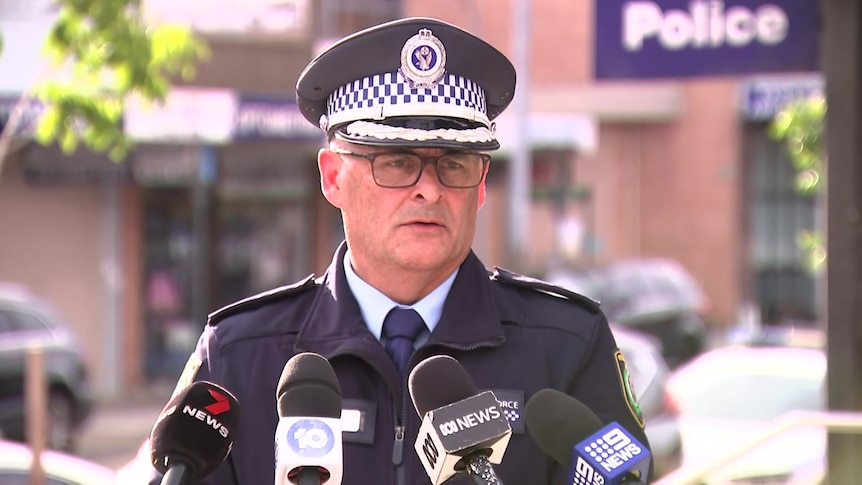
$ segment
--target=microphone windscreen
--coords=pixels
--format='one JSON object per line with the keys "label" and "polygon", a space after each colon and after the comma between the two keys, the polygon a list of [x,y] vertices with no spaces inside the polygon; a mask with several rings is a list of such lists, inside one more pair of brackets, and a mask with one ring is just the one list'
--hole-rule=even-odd
{"label": "microphone windscreen", "polygon": [[530,398],[525,407],[525,420],[528,431],[543,452],[554,459],[559,464],[570,467],[572,459],[574,446],[602,428],[603,424],[595,413],[580,401],[562,392],[551,389],[541,389]]}
{"label": "microphone windscreen", "polygon": [[173,396],[166,405],[156,421],[150,436],[151,463],[159,472],[164,473],[175,462],[182,462],[190,467],[190,480],[194,481],[210,474],[226,459],[232,446],[234,429],[239,420],[239,406],[235,397],[221,386],[205,381],[197,381]]}
{"label": "microphone windscreen", "polygon": [[478,390],[464,367],[455,359],[449,356],[441,355],[436,355],[422,361],[411,371],[408,380],[409,391],[416,410],[420,417],[430,411],[468,398],[478,394]]}
{"label": "microphone windscreen", "polygon": [[280,417],[307,417],[312,416],[330,418],[340,418],[342,410],[340,385],[330,364],[325,358],[318,354],[307,352],[294,355],[285,365],[279,380],[276,395],[278,413]]}

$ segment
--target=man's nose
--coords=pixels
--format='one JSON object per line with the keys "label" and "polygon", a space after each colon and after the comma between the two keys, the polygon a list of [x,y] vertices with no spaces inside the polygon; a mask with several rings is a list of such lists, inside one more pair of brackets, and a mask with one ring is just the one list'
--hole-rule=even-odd
{"label": "man's nose", "polygon": [[442,195],[443,187],[439,179],[436,169],[436,164],[426,161],[422,167],[420,177],[416,185],[417,191],[425,200],[436,201]]}

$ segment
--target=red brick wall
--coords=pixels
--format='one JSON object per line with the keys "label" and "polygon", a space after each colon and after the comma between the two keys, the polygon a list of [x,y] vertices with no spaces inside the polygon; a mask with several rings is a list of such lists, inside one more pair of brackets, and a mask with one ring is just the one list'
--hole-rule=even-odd
{"label": "red brick wall", "polygon": [[[574,173],[578,180],[593,187],[593,224],[598,236],[598,260],[603,261],[625,257],[662,256],[675,258],[685,265],[701,283],[711,298],[715,321],[726,323],[733,319],[740,296],[741,268],[741,233],[739,169],[741,154],[741,128],[736,99],[736,79],[680,81],[684,106],[676,119],[654,123],[622,123],[606,120],[601,124],[598,149],[595,154],[581,158]],[[576,88],[592,84],[592,56],[593,2],[582,0],[532,0],[531,89],[535,92],[545,86]],[[436,17],[471,30],[511,56],[512,52],[512,2],[491,0],[440,0],[433,2],[406,0],[404,14]],[[537,242],[532,248],[534,261],[541,261],[548,242]],[[552,235],[552,228],[531,226],[531,234]],[[533,216],[531,224],[536,225],[551,218]]]}

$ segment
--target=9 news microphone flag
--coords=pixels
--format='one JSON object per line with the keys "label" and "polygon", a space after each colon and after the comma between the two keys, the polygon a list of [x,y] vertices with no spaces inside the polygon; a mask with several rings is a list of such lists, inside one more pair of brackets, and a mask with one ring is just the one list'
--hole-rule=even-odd
{"label": "9 news microphone flag", "polygon": [[570,471],[567,483],[575,485],[617,485],[646,483],[651,465],[651,452],[624,428],[615,422],[603,427],[598,417],[585,405],[573,397],[554,389],[542,389],[530,398],[525,408],[525,419],[529,433],[544,452]]}

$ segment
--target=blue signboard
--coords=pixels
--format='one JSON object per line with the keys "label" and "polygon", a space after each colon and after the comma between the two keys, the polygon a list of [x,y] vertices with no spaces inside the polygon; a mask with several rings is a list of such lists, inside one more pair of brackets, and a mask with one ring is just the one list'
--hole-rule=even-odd
{"label": "blue signboard", "polygon": [[595,78],[602,79],[666,78],[787,72],[810,72],[818,70],[820,22],[819,0],[628,0],[595,0],[596,19],[595,28]]}
{"label": "blue signboard", "polygon": [[744,80],[740,85],[740,92],[741,112],[746,120],[755,121],[767,121],[772,119],[789,103],[801,99],[817,96],[823,96],[823,79],[819,76],[785,76],[774,79],[752,79]]}
{"label": "blue signboard", "polygon": [[312,125],[302,116],[294,98],[273,96],[240,94],[235,118],[233,135],[234,139],[268,139],[323,140],[324,134],[319,128]]}

